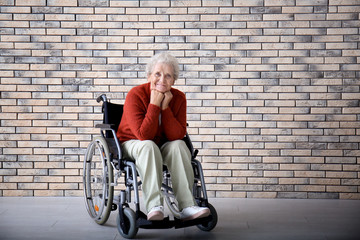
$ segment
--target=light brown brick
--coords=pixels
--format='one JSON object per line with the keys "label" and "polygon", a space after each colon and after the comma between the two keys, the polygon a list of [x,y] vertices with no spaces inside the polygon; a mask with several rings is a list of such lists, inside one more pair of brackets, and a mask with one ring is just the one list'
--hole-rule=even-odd
{"label": "light brown brick", "polygon": [[3,190],[3,196],[8,197],[29,197],[33,196],[33,190]]}

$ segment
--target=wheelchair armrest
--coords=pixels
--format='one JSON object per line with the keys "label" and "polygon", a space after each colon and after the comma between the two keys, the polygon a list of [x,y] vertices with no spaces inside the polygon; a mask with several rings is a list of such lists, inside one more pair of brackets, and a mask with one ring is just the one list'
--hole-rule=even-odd
{"label": "wheelchair armrest", "polygon": [[[96,123],[95,128],[100,128],[101,135],[106,139],[112,139],[116,142],[115,143],[117,150],[118,158],[121,159],[122,159],[122,154],[120,145],[119,141],[116,136],[116,130],[117,130],[115,125],[113,124],[97,124]],[[109,136],[107,136],[106,131],[110,131],[112,134]]]}
{"label": "wheelchair armrest", "polygon": [[114,124],[98,124],[94,127],[96,128],[100,128],[102,130],[110,130],[108,131],[115,130],[116,132],[115,126]]}

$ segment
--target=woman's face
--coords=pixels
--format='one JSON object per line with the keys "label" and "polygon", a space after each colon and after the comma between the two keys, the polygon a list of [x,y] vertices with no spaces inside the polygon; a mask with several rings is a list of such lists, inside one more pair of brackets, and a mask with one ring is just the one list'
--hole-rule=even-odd
{"label": "woman's face", "polygon": [[173,74],[173,70],[172,66],[164,63],[157,63],[154,67],[153,72],[149,75],[148,76],[148,80],[151,84],[151,88],[163,93],[170,91],[171,87],[174,83],[175,82]]}

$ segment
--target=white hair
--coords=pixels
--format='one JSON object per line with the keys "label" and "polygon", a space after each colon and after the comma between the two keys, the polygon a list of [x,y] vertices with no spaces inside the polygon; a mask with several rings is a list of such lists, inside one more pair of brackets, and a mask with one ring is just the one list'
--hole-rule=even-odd
{"label": "white hair", "polygon": [[179,65],[177,59],[169,53],[167,52],[163,52],[157,54],[152,57],[146,66],[146,72],[147,76],[151,75],[154,68],[157,63],[163,63],[172,66],[173,70],[173,76],[174,80],[177,80],[179,76]]}

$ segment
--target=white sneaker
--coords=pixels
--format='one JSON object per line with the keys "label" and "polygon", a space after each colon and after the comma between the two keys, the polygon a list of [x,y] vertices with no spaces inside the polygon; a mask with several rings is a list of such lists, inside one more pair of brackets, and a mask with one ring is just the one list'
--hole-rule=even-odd
{"label": "white sneaker", "polygon": [[147,216],[147,220],[152,221],[160,221],[164,219],[164,210],[163,206],[157,206],[153,207],[148,213]]}
{"label": "white sneaker", "polygon": [[206,217],[210,215],[210,209],[205,207],[193,206],[183,209],[182,212],[181,211],[180,216],[181,220],[185,221],[192,220],[197,218],[201,218]]}

